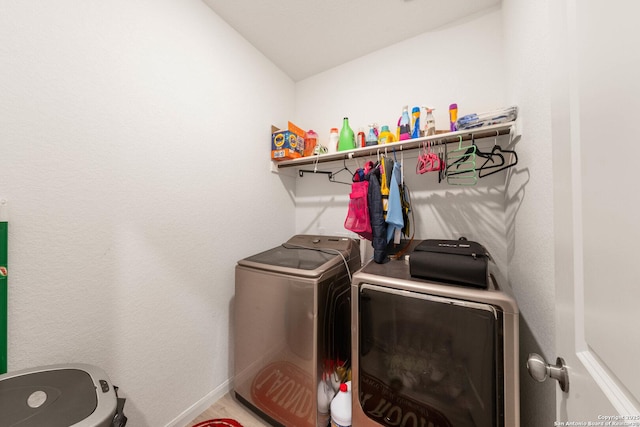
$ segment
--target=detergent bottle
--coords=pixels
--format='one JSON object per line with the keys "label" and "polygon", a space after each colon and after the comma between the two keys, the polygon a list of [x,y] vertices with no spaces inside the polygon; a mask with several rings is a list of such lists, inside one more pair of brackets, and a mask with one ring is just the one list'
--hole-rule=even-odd
{"label": "detergent bottle", "polygon": [[318,137],[317,133],[312,130],[309,130],[306,134],[304,143],[304,151],[303,156],[310,156],[314,153],[317,142]]}
{"label": "detergent bottle", "polygon": [[381,144],[386,144],[394,142],[395,140],[393,133],[391,133],[388,126],[384,125],[381,129],[378,139],[378,143]]}
{"label": "detergent bottle", "polygon": [[450,129],[451,131],[455,131],[457,130],[457,126],[456,124],[458,112],[458,107],[456,103],[452,104],[451,103],[449,107],[450,125]]}
{"label": "detergent bottle", "polygon": [[338,145],[338,151],[348,150],[356,148],[355,139],[355,135],[349,124],[348,118],[344,117],[343,121],[343,125],[340,133]]}
{"label": "detergent bottle", "polygon": [[418,138],[421,136],[420,133],[420,108],[416,106],[412,108],[412,114],[411,112],[412,120],[412,129],[411,138]]}
{"label": "detergent bottle", "polygon": [[341,384],[338,392],[331,402],[330,408],[331,420],[331,427],[351,427],[352,419],[351,387],[351,381]]}
{"label": "detergent bottle", "polygon": [[363,128],[359,128],[359,132],[357,133],[356,142],[356,146],[359,147],[364,147],[366,146],[366,142],[365,134]]}
{"label": "detergent bottle", "polygon": [[374,146],[378,144],[378,137],[375,132],[374,128],[374,124],[370,124],[369,127],[369,131],[366,137],[365,145],[368,146]]}
{"label": "detergent bottle", "polygon": [[330,130],[328,147],[328,153],[336,153],[339,140],[339,136],[338,129],[336,128],[331,128]]}
{"label": "detergent bottle", "polygon": [[408,106],[404,106],[402,112],[399,125],[399,140],[404,140],[411,139],[411,123],[408,111]]}

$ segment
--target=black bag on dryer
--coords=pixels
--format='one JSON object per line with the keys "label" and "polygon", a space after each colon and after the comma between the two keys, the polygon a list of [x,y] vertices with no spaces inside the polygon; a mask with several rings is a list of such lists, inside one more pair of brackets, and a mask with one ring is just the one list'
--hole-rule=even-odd
{"label": "black bag on dryer", "polygon": [[462,238],[458,240],[439,240],[433,239],[425,240],[416,246],[409,259],[410,271],[411,276],[426,279],[479,288],[488,288],[488,264],[490,256],[487,250],[479,243]]}

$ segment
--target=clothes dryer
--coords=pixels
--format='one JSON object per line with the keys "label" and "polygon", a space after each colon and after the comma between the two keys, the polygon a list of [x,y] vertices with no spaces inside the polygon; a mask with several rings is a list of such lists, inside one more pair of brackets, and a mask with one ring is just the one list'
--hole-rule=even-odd
{"label": "clothes dryer", "polygon": [[355,274],[352,281],[353,367],[352,389],[353,425],[360,427],[401,426],[516,427],[520,426],[519,399],[519,310],[509,286],[491,261],[488,269],[486,289],[421,279],[410,276],[409,260],[393,260],[384,264],[369,263]]}
{"label": "clothes dryer", "polygon": [[273,425],[312,427],[325,424],[326,414],[322,403],[327,397],[318,392],[332,379],[337,383],[350,367],[351,354],[350,301],[350,276],[361,267],[359,244],[357,240],[343,237],[308,235],[296,235],[281,245],[239,261],[235,269],[234,332],[234,392],[238,400]]}

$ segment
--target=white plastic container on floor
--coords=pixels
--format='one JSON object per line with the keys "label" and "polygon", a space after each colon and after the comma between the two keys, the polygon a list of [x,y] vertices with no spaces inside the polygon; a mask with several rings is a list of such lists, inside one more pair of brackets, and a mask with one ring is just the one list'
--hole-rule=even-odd
{"label": "white plastic container on floor", "polygon": [[318,414],[318,425],[322,427],[326,427],[329,425],[330,417],[330,405],[335,392],[329,382],[330,373],[323,373],[323,379],[318,383],[317,398],[318,404],[317,408]]}
{"label": "white plastic container on floor", "polygon": [[351,387],[351,381],[341,384],[338,392],[331,402],[330,408],[331,420],[331,427],[351,427],[352,416]]}

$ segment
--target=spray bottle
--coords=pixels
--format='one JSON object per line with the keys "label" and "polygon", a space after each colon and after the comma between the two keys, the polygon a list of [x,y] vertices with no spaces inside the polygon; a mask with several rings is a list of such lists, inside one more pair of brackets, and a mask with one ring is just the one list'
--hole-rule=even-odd
{"label": "spray bottle", "polygon": [[433,114],[434,108],[424,107],[426,109],[425,126],[425,136],[435,135],[436,134],[436,130],[435,121]]}

